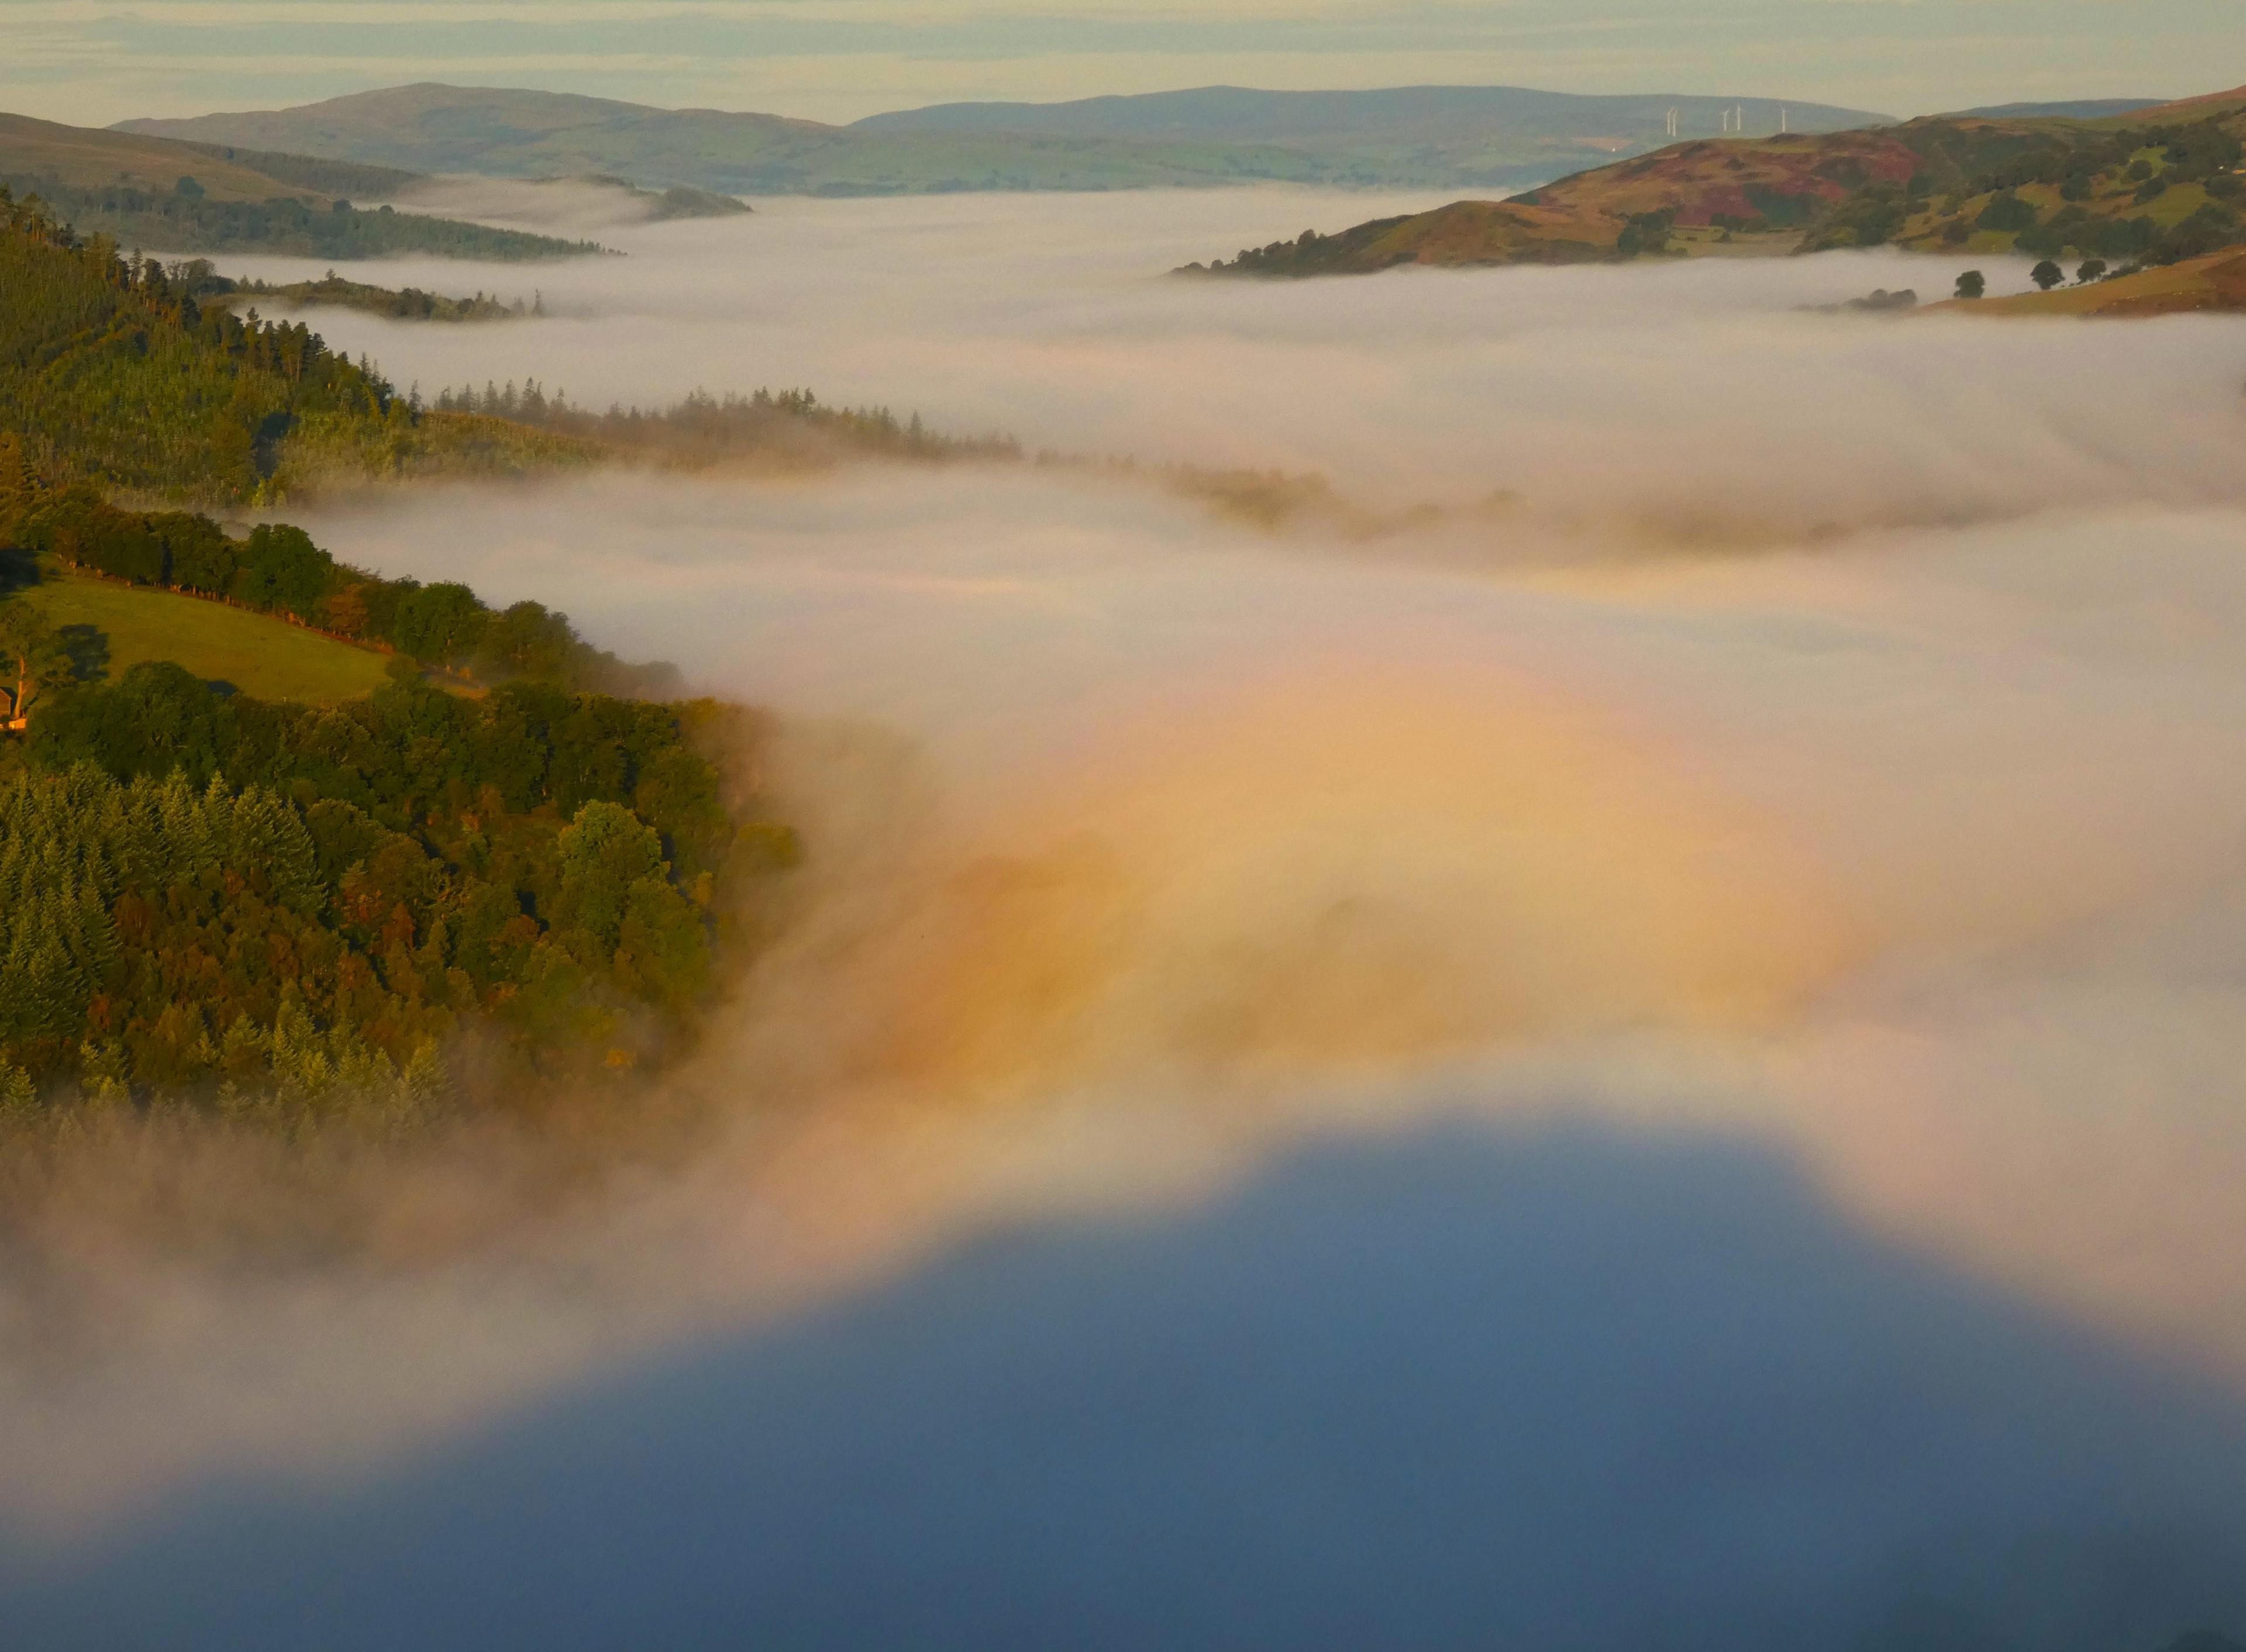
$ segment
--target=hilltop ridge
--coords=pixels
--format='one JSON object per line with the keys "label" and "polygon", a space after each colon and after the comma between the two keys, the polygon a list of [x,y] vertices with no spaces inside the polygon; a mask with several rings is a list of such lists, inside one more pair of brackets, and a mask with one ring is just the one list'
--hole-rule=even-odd
{"label": "hilltop ridge", "polygon": [[854,194],[1206,186],[1267,180],[1364,186],[1510,187],[1665,141],[1672,112],[1681,131],[1830,130],[1888,119],[1868,112],[1763,99],[1582,96],[1509,87],[1409,87],[1360,92],[1276,92],[1225,86],[1046,104],[957,104],[880,114],[843,126],[753,112],[650,107],[582,95],[423,82],[289,108],[120,123],[119,131],[271,149],[426,171],[514,177],[607,173],[651,188],[685,185],[732,194]]}
{"label": "hilltop ridge", "polygon": [[180,142],[159,136],[86,128],[0,112],[0,182],[19,196],[37,194],[79,235],[105,235],[120,243],[182,252],[259,251],[344,259],[413,252],[509,262],[598,253],[597,245],[385,207],[371,211],[355,206],[345,192],[377,196],[398,194],[427,180],[414,173],[291,153]]}
{"label": "hilltop ridge", "polygon": [[2246,148],[2246,92],[2229,92],[2097,120],[1932,116],[1891,127],[1825,134],[1695,139],[1576,174],[1504,201],[1471,201],[1256,248],[1181,273],[1283,276],[1369,273],[1407,264],[1449,266],[1605,262],[1691,255],[1806,252],[1885,244],[1920,250],[2098,258],[2117,267],[2197,258],[2246,239],[2238,164]]}

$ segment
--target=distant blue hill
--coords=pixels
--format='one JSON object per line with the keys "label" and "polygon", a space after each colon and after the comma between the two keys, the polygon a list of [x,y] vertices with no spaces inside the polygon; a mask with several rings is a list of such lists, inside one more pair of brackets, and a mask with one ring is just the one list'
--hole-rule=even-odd
{"label": "distant blue hill", "polygon": [[534,177],[608,174],[650,188],[684,186],[731,194],[871,194],[1000,189],[1105,189],[1272,180],[1358,187],[1509,190],[1644,153],[1680,138],[1826,132],[1889,122],[1884,115],[1810,103],[1668,95],[1582,96],[1509,87],[1428,86],[1356,92],[1270,92],[1226,86],[1054,104],[956,104],[876,116],[844,127],[751,112],[660,109],[571,94],[426,84],[357,93],[299,107],[120,123],[135,133],[426,172]]}
{"label": "distant blue hill", "polygon": [[1237,146],[1304,156],[1336,180],[1369,184],[1407,181],[1467,185],[1518,183],[1657,149],[1679,137],[1828,132],[1894,123],[1883,113],[1804,102],[1669,94],[1581,95],[1507,86],[1418,86],[1358,91],[1272,91],[1221,85],[1180,91],[1047,103],[959,103],[878,115],[857,121],[852,130],[895,136],[988,137]]}

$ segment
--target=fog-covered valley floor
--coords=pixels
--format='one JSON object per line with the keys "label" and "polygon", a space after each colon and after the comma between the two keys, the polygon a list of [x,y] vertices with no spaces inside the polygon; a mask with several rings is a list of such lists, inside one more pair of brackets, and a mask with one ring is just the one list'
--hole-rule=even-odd
{"label": "fog-covered valley floor", "polygon": [[779,479],[621,470],[540,485],[396,491],[292,514],[345,561],[565,608],[588,636],[779,717],[772,779],[809,846],[795,916],[683,1085],[720,1120],[692,1158],[511,1242],[454,1259],[269,1273],[133,1260],[92,1352],[0,1370],[8,1610],[60,1646],[539,1645],[2154,1647],[2192,1625],[2246,1623],[2246,323],[2051,324],[1807,314],[1876,286],[1946,292],[1956,267],[1884,255],[1250,284],[1163,280],[1181,262],[1418,205],[1266,192],[761,204],[752,218],[602,230],[628,256],[537,269],[381,265],[366,280],[543,295],[547,319],[446,328],[315,311],[323,334],[422,389],[534,377],[589,405],[789,384],[1069,455],[1321,477],[1337,504],[1265,526],[1140,473],[1076,464],[851,466]]}

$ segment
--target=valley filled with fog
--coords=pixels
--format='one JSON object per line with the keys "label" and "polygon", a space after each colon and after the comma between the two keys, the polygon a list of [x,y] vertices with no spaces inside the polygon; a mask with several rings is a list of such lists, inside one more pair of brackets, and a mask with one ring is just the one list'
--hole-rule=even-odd
{"label": "valley filled with fog", "polygon": [[[715,1635],[786,1645],[1448,1644],[2112,1648],[2246,1612],[2246,323],[2214,317],[2098,324],[1814,313],[1879,286],[1943,297],[1961,263],[1880,254],[1261,282],[1167,278],[1182,262],[1435,201],[1265,191],[759,202],[748,218],[598,228],[623,255],[548,267],[352,266],[354,279],[541,299],[542,317],[455,327],[308,311],[326,338],[420,391],[534,379],[592,408],[772,386],[1023,442],[1021,462],[848,463],[782,475],[623,467],[531,483],[378,489],[289,513],[351,563],[563,608],[589,639],[773,714],[772,784],[807,845],[793,908],[718,1043],[678,1081],[713,1121],[693,1154],[467,1255],[262,1273],[134,1258],[71,1368],[0,1371],[10,1601],[130,1644],[277,1648],[316,1620],[329,1646],[659,1643]],[[224,272],[296,281],[324,267],[254,257]]]}

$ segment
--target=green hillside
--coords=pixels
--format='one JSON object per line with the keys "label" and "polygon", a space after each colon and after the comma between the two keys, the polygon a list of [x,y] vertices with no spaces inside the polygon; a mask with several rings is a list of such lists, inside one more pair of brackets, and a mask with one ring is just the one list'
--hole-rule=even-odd
{"label": "green hillside", "polygon": [[146,260],[123,260],[103,237],[84,241],[34,204],[12,201],[0,185],[0,433],[14,438],[15,464],[51,486],[78,479],[194,501],[266,500],[336,478],[423,474],[511,474],[591,462],[597,450],[582,440],[496,420],[425,417],[375,371],[335,354],[303,323],[247,319],[192,297],[190,274]]}
{"label": "green hillside", "polygon": [[755,720],[732,707],[678,700],[675,670],[616,660],[536,601],[493,608],[462,583],[395,579],[340,561],[296,527],[266,520],[242,534],[192,509],[141,509],[129,496],[270,500],[289,478],[340,467],[493,468],[590,459],[595,443],[482,412],[424,413],[301,326],[248,321],[196,303],[187,274],[80,235],[0,188],[0,1148],[10,1153],[97,1117],[112,1128],[146,1108],[292,1137],[337,1128],[391,1135],[550,1092],[590,1105],[691,1047],[725,976],[757,934],[754,887],[793,860],[793,837],[759,807]]}
{"label": "green hillside", "polygon": [[352,206],[344,193],[386,194],[418,181],[414,173],[297,156],[189,144],[0,114],[0,183],[20,197],[36,194],[81,235],[105,235],[120,245],[183,252],[255,251],[346,259],[414,253],[493,262],[521,262],[589,255],[602,250],[595,245],[381,207],[369,212]]}
{"label": "green hillside", "polygon": [[[36,1122],[44,1106],[163,1100],[294,1129],[342,1117],[398,1130],[466,1105],[506,1105],[541,1074],[610,1080],[685,1045],[711,992],[730,935],[719,917],[738,886],[785,857],[786,833],[725,802],[724,771],[701,749],[718,709],[619,700],[525,677],[473,701],[406,680],[324,709],[217,691],[174,663],[141,663],[111,682],[68,686],[34,710],[27,732],[0,735],[0,1126]],[[456,1088],[447,1054],[473,1037],[478,1087]],[[0,600],[3,631],[19,596]]]}
{"label": "green hillside", "polygon": [[176,147],[237,166],[293,189],[307,192],[330,203],[337,199],[380,201],[393,199],[429,180],[421,174],[396,168],[364,165],[344,160],[272,151],[239,149],[232,146],[186,141]]}
{"label": "green hillside", "polygon": [[2143,111],[2120,120],[2036,123],[2001,132],[2003,146],[1991,152],[1993,133],[1979,133],[1980,153],[1923,144],[1929,165],[1907,183],[1867,186],[1825,213],[1805,238],[1802,250],[1888,243],[1924,252],[2021,253],[2041,258],[2100,258],[2116,269],[2196,260],[2246,240],[2246,179],[2238,169],[2246,154],[2246,103],[2215,99]]}
{"label": "green hillside", "polygon": [[49,565],[40,583],[11,598],[36,609],[80,650],[80,663],[101,680],[114,678],[144,661],[175,661],[199,679],[224,683],[260,699],[329,704],[371,691],[385,680],[388,660],[379,652],[346,643],[274,616],[165,590],[73,573]]}
{"label": "green hillside", "polygon": [[[395,1130],[429,1122],[463,1103],[500,1104],[540,1072],[609,1081],[689,1043],[730,948],[745,883],[787,863],[791,840],[726,774],[747,730],[725,707],[652,702],[676,673],[616,662],[535,602],[493,611],[462,585],[386,579],[337,561],[295,527],[267,524],[235,540],[208,518],[119,510],[85,488],[28,490],[14,474],[0,500],[0,1138],[72,1105],[169,1100],[295,1130],[343,1118]],[[465,1094],[453,1083],[447,1054],[473,1035],[480,1085]],[[303,622],[351,632],[369,647],[323,637]]]}
{"label": "green hillside", "polygon": [[152,262],[124,262],[103,238],[82,241],[32,205],[12,201],[0,189],[0,425],[22,437],[32,469],[50,476],[89,475],[121,486],[220,498],[243,498],[273,471],[292,426],[309,414],[333,414],[360,428],[379,427],[398,403],[385,381],[330,351],[301,325],[245,322],[220,309],[201,310]]}

